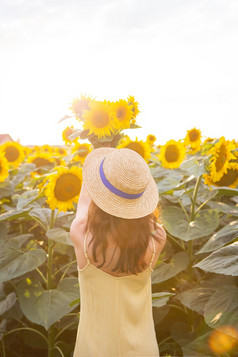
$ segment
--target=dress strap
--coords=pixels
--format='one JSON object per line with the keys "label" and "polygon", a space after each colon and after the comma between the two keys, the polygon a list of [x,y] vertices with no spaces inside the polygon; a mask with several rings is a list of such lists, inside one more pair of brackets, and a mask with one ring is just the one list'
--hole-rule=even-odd
{"label": "dress strap", "polygon": [[88,263],[89,263],[89,259],[87,254],[86,245],[87,238],[88,234],[88,231],[87,231],[84,238],[84,254],[86,258]]}
{"label": "dress strap", "polygon": [[153,248],[153,253],[150,263],[150,268],[153,272],[152,265],[156,252],[155,246],[154,239],[155,238],[151,237],[152,238]]}

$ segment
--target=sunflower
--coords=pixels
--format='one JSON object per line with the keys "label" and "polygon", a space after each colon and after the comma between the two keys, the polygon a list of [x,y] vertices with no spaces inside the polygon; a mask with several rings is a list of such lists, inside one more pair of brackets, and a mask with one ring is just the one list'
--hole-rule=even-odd
{"label": "sunflower", "polygon": [[236,188],[238,184],[238,164],[236,163],[231,163],[229,168],[228,168],[226,173],[224,173],[222,177],[217,181],[214,182],[209,174],[205,174],[203,175],[205,184],[210,185],[208,186],[212,185],[220,187],[223,186],[227,186],[231,188]]}
{"label": "sunflower", "polygon": [[151,150],[149,144],[141,140],[140,141],[136,138],[133,142],[128,136],[125,138],[121,139],[118,146],[117,147],[118,149],[123,148],[125,148],[133,150],[143,157],[147,163],[150,158],[151,154]]}
{"label": "sunflower", "polygon": [[53,148],[50,146],[46,144],[46,145],[41,146],[40,150],[43,152],[50,153],[54,152],[53,151]]}
{"label": "sunflower", "polygon": [[52,168],[54,165],[54,160],[50,154],[45,152],[38,152],[33,155],[28,157],[27,161],[28,163],[32,163],[36,165],[36,173],[41,174],[42,172],[42,168],[47,166],[48,167]]}
{"label": "sunflower", "polygon": [[82,168],[72,167],[70,168],[57,168],[57,173],[51,175],[48,182],[45,193],[47,197],[47,202],[51,209],[58,208],[59,211],[67,211],[67,209],[74,209],[73,202],[77,203],[82,183]]}
{"label": "sunflower", "polygon": [[73,149],[72,148],[72,153],[75,154],[73,160],[75,161],[79,161],[83,164],[87,156],[92,149],[91,150],[91,145],[86,143],[80,144],[82,143],[76,143]]}
{"label": "sunflower", "polygon": [[122,100],[122,99],[112,104],[113,110],[114,108],[115,122],[115,127],[120,130],[129,128],[131,119],[133,116],[132,106],[129,106],[126,100]]}
{"label": "sunflower", "polygon": [[183,161],[185,157],[185,153],[186,153],[185,147],[181,142],[173,140],[169,140],[165,145],[161,146],[159,157],[160,160],[163,167],[171,169],[176,168],[178,168]]}
{"label": "sunflower", "polygon": [[72,144],[70,143],[77,141],[77,137],[75,140],[70,140],[69,137],[71,135],[74,133],[74,129],[73,131],[74,127],[73,126],[69,127],[69,126],[65,128],[62,133],[62,138],[67,146],[67,144]]}
{"label": "sunflower", "polygon": [[230,160],[235,159],[235,157],[232,153],[231,151],[235,148],[233,143],[232,143],[228,140],[226,141],[224,137],[221,137],[217,143],[209,151],[212,156],[209,167],[211,179],[215,182],[220,180],[224,173],[226,173],[228,168],[230,167]]}
{"label": "sunflower", "polygon": [[87,97],[86,95],[81,95],[81,98],[75,98],[72,103],[70,108],[75,115],[77,119],[81,119],[82,117],[83,112],[90,109],[89,107],[89,103],[93,101],[91,97]]}
{"label": "sunflower", "polygon": [[65,156],[67,155],[67,152],[65,148],[61,147],[56,147],[55,149],[55,153],[56,155]]}
{"label": "sunflower", "polygon": [[16,167],[23,161],[25,156],[24,153],[24,149],[19,143],[15,142],[7,142],[2,145],[0,150],[4,153],[5,157],[10,165],[12,165]]}
{"label": "sunflower", "polygon": [[8,168],[9,170],[8,163],[8,162],[3,153],[0,153],[0,182],[6,181],[5,180],[8,176],[9,175]]}
{"label": "sunflower", "polygon": [[187,134],[184,141],[185,145],[189,145],[192,147],[190,148],[195,148],[199,146],[200,146],[201,140],[201,131],[198,129],[194,128],[190,130],[187,130]]}
{"label": "sunflower", "polygon": [[146,141],[149,145],[153,145],[156,140],[156,138],[153,134],[149,134],[146,139]]}
{"label": "sunflower", "polygon": [[109,136],[113,133],[114,133],[116,129],[113,123],[113,110],[112,105],[109,104],[105,102],[101,102],[95,101],[89,104],[90,110],[88,110],[84,111],[83,115],[83,119],[85,120],[84,124],[84,128],[85,130],[89,130],[89,136],[90,134],[94,134],[99,138],[103,138],[101,137]]}
{"label": "sunflower", "polygon": [[129,96],[127,99],[128,103],[128,105],[132,107],[133,117],[133,118],[137,118],[136,117],[139,113],[140,112],[138,108],[138,102],[136,102],[134,97],[133,96]]}

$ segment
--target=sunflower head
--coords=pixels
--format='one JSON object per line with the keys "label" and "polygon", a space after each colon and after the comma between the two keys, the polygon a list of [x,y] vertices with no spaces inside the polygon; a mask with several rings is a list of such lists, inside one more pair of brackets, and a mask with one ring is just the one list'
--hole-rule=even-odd
{"label": "sunflower head", "polygon": [[78,139],[73,140],[73,141],[69,139],[70,135],[72,135],[74,132],[74,128],[73,126],[69,127],[69,126],[65,128],[62,133],[62,138],[64,141],[66,145],[68,145],[77,140]]}
{"label": "sunflower head", "polygon": [[136,117],[139,113],[140,112],[138,107],[139,105],[137,101],[136,103],[134,96],[129,96],[127,99],[128,105],[132,107],[131,108],[133,113],[133,118],[137,118]]}
{"label": "sunflower head", "polygon": [[127,136],[126,138],[121,139],[118,146],[117,147],[118,149],[123,148],[131,149],[132,150],[136,151],[139,155],[143,157],[146,162],[148,162],[151,156],[151,149],[148,143],[147,143],[142,140],[138,140],[138,138],[137,137],[134,141],[132,140]]}
{"label": "sunflower head", "polygon": [[1,153],[0,151],[0,182],[6,181],[5,180],[8,176],[9,175],[8,168],[9,170],[9,165],[7,159],[5,157],[4,153]]}
{"label": "sunflower head", "polygon": [[235,159],[235,157],[231,151],[235,148],[233,143],[228,140],[227,139],[226,141],[224,137],[221,137],[217,143],[210,149],[209,153],[212,155],[209,168],[211,178],[213,182],[219,181],[224,174],[231,165],[230,160]]}
{"label": "sunflower head", "polygon": [[[51,154],[44,152],[39,152],[32,155],[27,158],[27,162],[35,164],[36,168],[35,173],[39,174],[40,175],[44,173],[44,170],[42,169],[46,168],[51,169],[55,164],[54,165],[54,160]],[[34,173],[33,174],[34,176]]]}
{"label": "sunflower head", "polygon": [[200,146],[201,140],[201,131],[198,129],[194,128],[190,130],[187,130],[187,134],[184,141],[185,143],[185,145],[189,145],[191,148],[195,148],[199,146]]}
{"label": "sunflower head", "polygon": [[58,168],[55,173],[50,176],[49,181],[46,188],[45,193],[47,197],[47,202],[51,209],[58,208],[59,211],[67,211],[67,209],[73,209],[74,207],[73,202],[77,203],[78,198],[81,190],[82,180],[82,169],[77,167],[72,167],[70,168]]}
{"label": "sunflower head", "polygon": [[6,142],[0,147],[0,151],[3,152],[3,153],[9,164],[15,167],[18,167],[19,165],[24,159],[25,158],[24,149],[19,143],[15,142]]}
{"label": "sunflower head", "polygon": [[133,116],[132,106],[129,105],[126,100],[122,100],[122,99],[112,104],[112,106],[114,113],[114,126],[119,130],[130,128],[130,123]]}
{"label": "sunflower head", "polygon": [[183,161],[185,157],[186,152],[184,144],[179,141],[171,140],[166,143],[166,144],[161,146],[160,152],[159,154],[159,158],[163,167],[171,169],[178,168]]}
{"label": "sunflower head", "polygon": [[90,144],[84,143],[76,143],[72,150],[72,152],[74,155],[73,161],[80,161],[82,165],[83,164],[87,156],[92,149]]}
{"label": "sunflower head", "polygon": [[72,103],[69,109],[73,110],[72,111],[75,115],[77,119],[82,119],[82,115],[85,110],[89,110],[89,103],[93,101],[91,97],[88,97],[84,95],[81,95],[81,98],[75,98]]}
{"label": "sunflower head", "polygon": [[84,124],[84,128],[85,130],[89,130],[89,135],[92,134],[96,135],[99,139],[105,137],[110,137],[116,130],[113,118],[113,109],[112,105],[111,105],[106,102],[104,102],[94,101],[89,104],[90,110],[86,110],[83,115],[83,119],[85,120]]}
{"label": "sunflower head", "polygon": [[153,145],[156,140],[156,138],[153,134],[149,134],[148,136],[147,134],[146,142],[151,145]]}
{"label": "sunflower head", "polygon": [[238,184],[238,164],[236,163],[231,163],[228,169],[227,170],[219,180],[215,181],[214,182],[211,176],[212,175],[206,174],[203,175],[205,184],[210,185],[208,186],[212,185],[220,187],[225,186],[232,188],[236,188]]}

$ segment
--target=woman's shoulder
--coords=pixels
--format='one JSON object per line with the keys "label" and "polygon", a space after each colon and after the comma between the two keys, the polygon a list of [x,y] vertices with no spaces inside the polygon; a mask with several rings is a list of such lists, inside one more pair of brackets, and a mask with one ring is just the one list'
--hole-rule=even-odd
{"label": "woman's shoulder", "polygon": [[72,221],[70,229],[70,235],[71,241],[75,244],[81,242],[81,239],[84,235],[85,228],[87,221],[87,219],[86,218],[78,217],[76,216],[74,220]]}

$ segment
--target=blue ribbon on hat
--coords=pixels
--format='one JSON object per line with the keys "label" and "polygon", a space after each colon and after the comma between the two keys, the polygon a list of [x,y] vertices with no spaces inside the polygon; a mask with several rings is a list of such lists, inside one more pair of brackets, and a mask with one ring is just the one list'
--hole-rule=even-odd
{"label": "blue ribbon on hat", "polygon": [[141,197],[144,191],[142,193],[136,194],[129,194],[118,189],[109,182],[105,176],[103,169],[103,163],[105,159],[104,157],[100,165],[99,171],[101,179],[105,187],[109,189],[114,194],[123,198],[130,199],[135,199]]}

